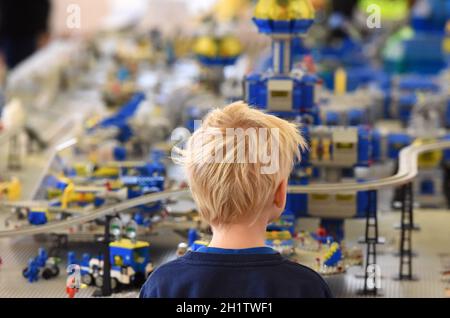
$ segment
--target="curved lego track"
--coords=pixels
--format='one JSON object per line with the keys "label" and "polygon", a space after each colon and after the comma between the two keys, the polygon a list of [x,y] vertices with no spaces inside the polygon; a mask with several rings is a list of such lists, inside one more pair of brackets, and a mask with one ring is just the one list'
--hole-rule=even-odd
{"label": "curved lego track", "polygon": [[[442,141],[421,145],[412,145],[405,148],[400,152],[399,159],[399,168],[396,174],[392,176],[372,181],[360,182],[316,184],[301,186],[290,186],[288,190],[291,193],[336,193],[360,191],[375,190],[390,187],[395,187],[412,181],[418,173],[418,167],[417,158],[422,153],[435,150],[442,150],[450,147],[450,140],[448,141]],[[151,203],[155,201],[188,194],[190,190],[185,189],[181,190],[164,191],[143,196],[106,207],[97,209],[88,214],[71,218],[63,221],[53,222],[40,226],[30,226],[15,230],[6,230],[0,231],[0,238],[22,235],[30,235],[44,233],[49,233],[50,231],[69,227],[75,225],[91,221],[107,215],[115,214],[137,206]]]}

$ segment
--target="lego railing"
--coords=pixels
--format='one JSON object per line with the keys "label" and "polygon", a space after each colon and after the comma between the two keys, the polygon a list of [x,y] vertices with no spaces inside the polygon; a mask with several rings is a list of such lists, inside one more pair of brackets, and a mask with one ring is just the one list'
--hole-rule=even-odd
{"label": "lego railing", "polygon": [[[358,183],[359,182],[319,184],[315,184],[300,186],[292,186],[288,188],[289,193],[337,193],[357,191],[377,190],[383,188],[394,187],[402,185],[412,181],[418,173],[418,156],[423,153],[435,150],[441,150],[450,148],[450,140],[448,141],[439,141],[432,143],[421,145],[412,145],[405,148],[400,152],[399,159],[399,167],[397,173],[392,176],[376,180]],[[29,226],[14,230],[6,230],[0,231],[0,238],[22,235],[31,235],[45,233],[49,233],[54,230],[63,229],[71,226],[88,222],[109,215],[116,214],[135,207],[170,198],[189,194],[189,189],[181,189],[149,194],[113,205],[97,209],[88,214],[75,217],[60,221],[53,222],[40,226]]]}

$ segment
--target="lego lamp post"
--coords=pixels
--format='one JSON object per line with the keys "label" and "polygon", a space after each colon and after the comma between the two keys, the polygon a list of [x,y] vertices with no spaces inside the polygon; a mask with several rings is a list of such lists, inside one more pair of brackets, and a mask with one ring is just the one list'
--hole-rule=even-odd
{"label": "lego lamp post", "polygon": [[[108,215],[105,218],[105,231],[103,241],[103,245],[104,249],[103,254],[104,255],[103,260],[103,283],[100,290],[96,291],[93,296],[109,296],[112,294],[111,281],[111,268],[110,251],[109,247],[111,239],[110,231],[112,230],[114,235],[116,235],[116,222],[112,221],[112,216]],[[119,234],[120,232],[120,226],[119,228]]]}
{"label": "lego lamp post", "polygon": [[121,220],[117,217],[113,217],[107,214],[105,221],[105,232],[103,242],[104,247],[103,268],[103,272],[101,288],[95,292],[94,296],[103,296],[103,297],[111,295],[115,287],[112,286],[111,265],[111,235],[113,236],[115,242],[119,242],[122,236],[123,235],[129,238],[131,243],[134,244],[138,243],[142,245],[141,242],[136,242],[137,229],[137,225],[135,221],[131,221],[124,227]]}

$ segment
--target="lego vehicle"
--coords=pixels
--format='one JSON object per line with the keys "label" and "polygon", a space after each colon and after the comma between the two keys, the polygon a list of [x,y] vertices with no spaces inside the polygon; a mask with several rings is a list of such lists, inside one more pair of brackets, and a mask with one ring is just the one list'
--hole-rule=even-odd
{"label": "lego vehicle", "polygon": [[[134,242],[129,239],[121,239],[109,244],[111,266],[111,287],[114,291],[121,285],[139,285],[148,277],[153,270],[153,266],[150,261],[149,248],[149,243],[141,241]],[[88,267],[81,266],[82,282],[87,285],[94,285],[98,287],[103,287],[103,260],[100,258],[91,258],[88,263]]]}

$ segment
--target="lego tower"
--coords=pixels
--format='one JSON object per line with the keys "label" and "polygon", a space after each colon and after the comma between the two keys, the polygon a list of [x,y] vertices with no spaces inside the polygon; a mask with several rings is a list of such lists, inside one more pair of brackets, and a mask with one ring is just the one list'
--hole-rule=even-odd
{"label": "lego tower", "polygon": [[290,1],[286,0],[262,0],[257,3],[253,20],[260,33],[270,36],[272,40],[272,68],[262,74],[251,74],[246,78],[245,97],[248,103],[283,118],[290,119],[300,119],[304,122],[318,124],[318,113],[314,101],[314,87],[317,82],[317,77],[302,70],[293,68],[292,57],[292,44],[294,39],[298,39],[307,32],[314,20],[314,9],[309,0]]}
{"label": "lego tower", "polygon": [[[302,155],[302,161],[294,167],[289,181],[291,185],[306,185],[313,182],[344,182],[344,179],[355,179],[361,181],[367,175],[366,170],[375,159],[379,148],[379,135],[368,127],[359,125],[345,126],[327,126],[322,124],[318,105],[315,101],[315,88],[320,81],[318,77],[304,69],[294,67],[292,63],[292,40],[301,40],[313,23],[314,10],[309,0],[260,0],[257,4],[253,20],[260,32],[272,38],[272,64],[269,70],[260,74],[251,74],[246,78],[245,95],[247,102],[251,105],[282,118],[302,124],[302,133],[310,145],[310,150]],[[291,212],[297,217],[315,217],[321,219],[321,224],[338,240],[343,239],[343,219],[365,217],[369,208],[376,209],[376,202],[369,203],[368,191],[355,193],[315,194],[292,193],[288,195],[286,210]],[[346,72],[341,70],[336,73],[336,95],[346,94]]]}

